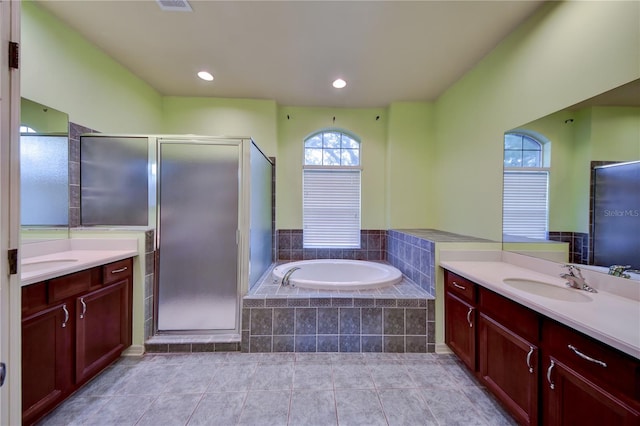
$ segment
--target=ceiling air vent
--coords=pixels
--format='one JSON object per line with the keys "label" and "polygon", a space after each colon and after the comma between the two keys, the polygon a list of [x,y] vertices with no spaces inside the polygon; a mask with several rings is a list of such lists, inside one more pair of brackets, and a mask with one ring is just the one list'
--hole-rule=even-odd
{"label": "ceiling air vent", "polygon": [[156,0],[160,7],[164,11],[171,11],[188,12],[192,12],[192,9],[188,1],[184,0]]}

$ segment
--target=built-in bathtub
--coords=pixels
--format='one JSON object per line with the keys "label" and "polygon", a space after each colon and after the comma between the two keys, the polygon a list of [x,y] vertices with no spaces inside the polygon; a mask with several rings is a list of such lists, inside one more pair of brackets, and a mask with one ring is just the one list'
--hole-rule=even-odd
{"label": "built-in bathtub", "polygon": [[318,259],[285,263],[275,267],[272,272],[274,283],[307,289],[344,291],[349,290],[363,290],[383,288],[392,286],[402,281],[402,272],[391,265],[378,262],[355,260],[329,259]]}
{"label": "built-in bathtub", "polygon": [[[434,297],[405,276],[400,273],[400,281],[383,287],[345,290],[304,288],[296,285],[296,275],[302,268],[289,275],[293,285],[283,286],[272,270],[265,274],[243,299],[242,318],[242,337],[241,350],[245,352],[435,352],[435,314]],[[294,267],[291,262],[281,269],[285,274]],[[336,264],[324,261],[323,268],[327,269]],[[387,262],[366,262],[389,267]]]}

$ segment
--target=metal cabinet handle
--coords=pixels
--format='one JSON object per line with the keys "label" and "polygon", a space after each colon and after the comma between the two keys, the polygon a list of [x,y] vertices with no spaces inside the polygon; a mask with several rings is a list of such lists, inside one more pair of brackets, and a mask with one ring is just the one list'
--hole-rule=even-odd
{"label": "metal cabinet handle", "polygon": [[82,311],[80,315],[80,319],[84,319],[86,313],[87,307],[86,303],[85,302],[83,297],[79,299],[82,306]]}
{"label": "metal cabinet handle", "polygon": [[453,284],[453,286],[457,288],[462,290],[466,290],[466,287],[463,286],[458,284],[454,281],[452,284]]}
{"label": "metal cabinet handle", "polygon": [[551,374],[555,364],[554,360],[551,360],[551,363],[547,371],[547,379],[552,390],[555,389],[555,385],[552,381],[551,378]]}
{"label": "metal cabinet handle", "polygon": [[69,320],[69,312],[67,309],[66,304],[63,304],[62,308],[64,312],[65,315],[64,320],[62,324],[62,328],[65,328]]}
{"label": "metal cabinet handle", "polygon": [[111,271],[111,274],[114,274],[126,271],[128,268],[129,267],[125,267]]}
{"label": "metal cabinet handle", "polygon": [[470,317],[474,309],[473,307],[470,307],[468,312],[467,315],[467,321],[468,323],[470,328],[474,327]]}
{"label": "metal cabinet handle", "polygon": [[574,346],[569,344],[568,347],[570,349],[577,355],[582,358],[586,360],[594,363],[606,368],[607,364],[604,362],[591,357],[581,352],[575,347]]}
{"label": "metal cabinet handle", "polygon": [[527,355],[526,360],[527,365],[529,369],[529,372],[533,374],[534,370],[531,364],[531,357],[534,351],[534,350],[533,346],[530,346],[530,349]]}

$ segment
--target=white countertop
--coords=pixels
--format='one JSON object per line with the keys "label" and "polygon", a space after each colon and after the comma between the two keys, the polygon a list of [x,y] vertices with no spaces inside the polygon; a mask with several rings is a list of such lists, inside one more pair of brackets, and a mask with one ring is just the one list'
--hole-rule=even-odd
{"label": "white countertop", "polygon": [[600,290],[595,294],[576,289],[569,289],[573,291],[582,292],[592,300],[584,302],[564,301],[527,292],[504,284],[503,280],[509,278],[517,278],[540,281],[565,288],[565,280],[556,276],[546,274],[502,261],[483,261],[452,260],[440,262],[440,266],[550,318],[577,330],[640,360],[640,301]]}
{"label": "white countertop", "polygon": [[74,239],[57,241],[28,244],[22,247],[23,254],[21,261],[21,286],[32,284],[109,263],[138,255],[137,239]]}

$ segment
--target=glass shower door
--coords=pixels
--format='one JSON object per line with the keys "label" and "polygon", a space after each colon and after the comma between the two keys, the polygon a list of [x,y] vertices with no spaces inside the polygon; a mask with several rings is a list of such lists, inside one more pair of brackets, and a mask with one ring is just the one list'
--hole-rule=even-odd
{"label": "glass shower door", "polygon": [[159,211],[158,318],[158,331],[238,332],[238,251],[237,234],[239,222],[240,148],[239,142],[160,140],[158,152]]}

